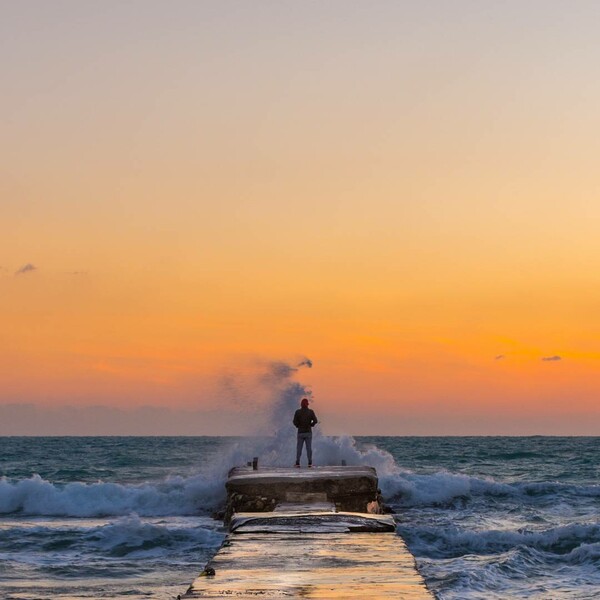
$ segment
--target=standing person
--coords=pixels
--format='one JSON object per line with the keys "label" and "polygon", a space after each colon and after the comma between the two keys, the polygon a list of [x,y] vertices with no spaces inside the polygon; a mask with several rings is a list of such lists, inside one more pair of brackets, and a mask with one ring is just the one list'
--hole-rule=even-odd
{"label": "standing person", "polygon": [[298,431],[297,438],[297,449],[295,466],[300,468],[300,461],[303,445],[306,444],[306,448],[308,461],[308,467],[312,467],[312,427],[318,423],[317,417],[313,410],[308,408],[308,398],[303,398],[301,402],[301,408],[296,410],[294,415],[293,422]]}

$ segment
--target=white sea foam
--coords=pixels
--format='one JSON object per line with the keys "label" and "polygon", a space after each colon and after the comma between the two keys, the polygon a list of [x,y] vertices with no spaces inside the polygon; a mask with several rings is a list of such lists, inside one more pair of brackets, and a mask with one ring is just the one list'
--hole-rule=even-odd
{"label": "white sea foam", "polygon": [[31,478],[12,482],[3,477],[0,481],[0,514],[20,513],[28,515],[63,516],[84,517],[126,515],[134,513],[147,516],[154,515],[192,515],[207,511],[218,504],[223,498],[222,482],[218,483],[209,479],[204,475],[187,478],[170,478],[159,484],[125,485],[116,483],[102,482],[87,484],[74,482],[63,485],[54,484],[43,479],[38,475],[33,475]]}

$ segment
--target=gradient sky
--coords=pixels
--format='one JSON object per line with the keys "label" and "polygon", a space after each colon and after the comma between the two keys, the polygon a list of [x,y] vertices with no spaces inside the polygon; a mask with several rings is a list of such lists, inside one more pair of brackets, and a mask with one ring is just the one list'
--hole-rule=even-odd
{"label": "gradient sky", "polygon": [[[241,387],[270,360],[312,359],[315,367],[297,375],[312,388],[327,431],[375,434],[599,434],[600,424],[600,3],[581,1],[298,2],[4,1],[0,1],[0,400],[4,433],[44,433],[44,417],[102,409],[114,415],[97,432],[122,432],[115,422],[134,412],[147,432],[172,432],[155,417],[157,407],[201,433],[244,433],[245,412],[261,409],[260,390],[245,389],[243,405],[226,393],[224,381]],[[21,409],[39,411],[39,428],[29,431]],[[80,433],[75,416],[68,432]]]}

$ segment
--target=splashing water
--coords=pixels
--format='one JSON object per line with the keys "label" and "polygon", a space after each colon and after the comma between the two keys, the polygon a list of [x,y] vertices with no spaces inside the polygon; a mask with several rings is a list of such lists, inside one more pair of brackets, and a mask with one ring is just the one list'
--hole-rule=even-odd
{"label": "splashing water", "polygon": [[[15,514],[85,517],[136,515],[149,516],[190,515],[210,512],[222,505],[225,499],[224,484],[230,467],[244,464],[257,455],[262,466],[289,466],[293,464],[296,432],[291,420],[303,397],[313,399],[312,390],[293,379],[299,369],[312,367],[311,359],[305,358],[296,366],[280,361],[267,364],[259,380],[268,393],[266,404],[262,408],[266,421],[260,436],[242,440],[223,451],[195,473],[188,476],[170,475],[161,482],[127,484],[101,481],[90,483],[75,481],[63,485],[49,482],[36,473],[29,478],[11,481],[5,478],[0,479],[0,514]],[[352,436],[328,437],[316,426],[313,437],[313,447],[317,465],[339,465],[343,460],[349,465],[369,465],[377,469],[384,494],[410,493],[412,484],[402,479],[402,471],[396,464],[391,454],[374,446],[360,447]]]}
{"label": "splashing water", "polygon": [[[223,458],[227,470],[235,464],[245,464],[252,456],[260,457],[260,464],[266,466],[292,466],[294,458],[296,430],[292,422],[292,417],[302,398],[308,398],[310,402],[314,402],[312,390],[293,379],[299,368],[306,367],[310,368],[314,365],[310,359],[306,358],[295,366],[281,362],[270,363],[261,380],[269,385],[269,397],[264,411],[267,417],[264,431],[268,436],[238,445],[229,455]],[[341,436],[331,437],[324,434],[319,425],[313,431],[313,452],[316,459],[314,464],[329,465],[339,465],[344,461],[349,465],[369,465],[377,469],[384,490],[393,488],[392,480],[401,473],[391,454],[374,446],[359,448],[353,436]]]}

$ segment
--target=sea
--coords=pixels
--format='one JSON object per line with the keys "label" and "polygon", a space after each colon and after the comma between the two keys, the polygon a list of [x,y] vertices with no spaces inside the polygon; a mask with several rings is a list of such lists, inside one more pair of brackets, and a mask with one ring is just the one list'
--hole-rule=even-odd
{"label": "sea", "polygon": [[[294,438],[281,436],[275,441],[264,438],[197,437],[0,437],[0,597],[4,600],[64,599],[81,598],[173,599],[184,592],[226,536],[221,523],[212,516],[224,503],[224,483],[228,468],[258,455],[262,464],[293,464]],[[442,600],[491,599],[600,599],[600,437],[328,437],[321,435],[315,437],[315,464],[371,464],[377,468],[384,499],[396,512],[398,534],[404,538],[430,590]]]}

